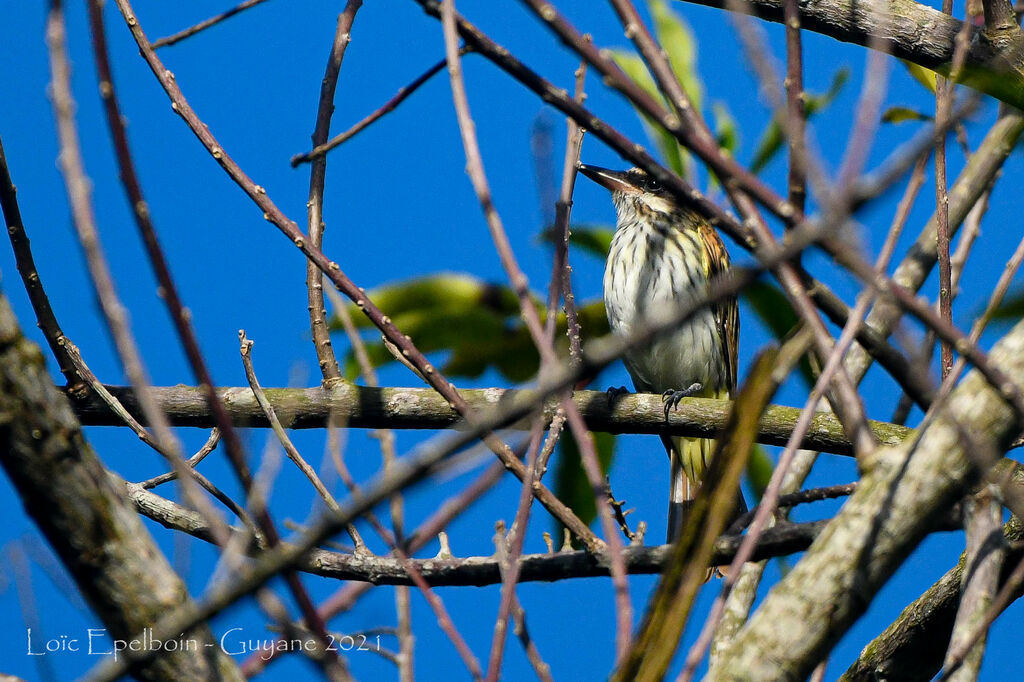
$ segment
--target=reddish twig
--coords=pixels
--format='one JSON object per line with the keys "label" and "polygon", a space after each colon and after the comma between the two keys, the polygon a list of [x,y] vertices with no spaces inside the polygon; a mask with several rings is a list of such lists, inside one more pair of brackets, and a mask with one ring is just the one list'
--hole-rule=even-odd
{"label": "reddish twig", "polygon": [[[459,493],[440,505],[437,511],[417,527],[404,543],[407,554],[411,554],[421,549],[430,542],[455,518],[481,497],[500,480],[504,473],[504,468],[499,462],[494,462],[468,486]],[[369,583],[360,583],[347,586],[323,603],[320,609],[321,617],[327,620],[351,608],[353,602],[374,586]],[[281,652],[276,646],[268,655],[258,651],[242,664],[243,672],[250,677],[263,671],[268,663],[278,660]]]}
{"label": "reddish twig", "polygon": [[588,41],[562,16],[554,5],[544,0],[522,0],[558,37],[561,41],[583,58],[601,74],[605,83],[625,96],[707,164],[721,178],[755,199],[790,225],[799,222],[803,216],[792,204],[780,197],[757,177],[741,166],[733,159],[722,154],[718,145],[675,116],[631,80],[614,62],[609,55]]}
{"label": "reddish twig", "polygon": [[14,254],[17,269],[24,285],[40,328],[68,385],[74,387],[85,379],[78,375],[73,362],[64,344],[66,339],[53,311],[37,270],[17,200],[17,191],[10,173],[3,147],[0,140],[0,208],[3,212],[8,234]]}
{"label": "reddish twig", "polygon": [[[309,259],[324,273],[334,286],[351,299],[399,350],[423,375],[429,384],[443,396],[466,418],[472,420],[474,416],[452,383],[439,373],[420,351],[366,295],[341,269],[338,263],[328,260],[321,250],[314,248],[295,223],[287,218],[267,195],[265,189],[253,182],[219,144],[207,126],[202,123],[183,95],[171,72],[167,70],[150,45],[128,0],[115,0],[144,58],[172,102],[172,107],[226,172],[263,211],[266,219],[275,225]],[[547,488],[541,485],[535,492],[538,500],[593,551],[600,551],[604,545],[582,521]],[[483,440],[521,481],[527,476],[526,468],[512,453],[508,446],[491,434],[484,434]]]}
{"label": "reddish twig", "polygon": [[787,103],[787,134],[789,150],[788,196],[797,211],[803,212],[806,198],[806,182],[805,139],[806,119],[805,102],[806,94],[803,87],[803,59],[798,0],[784,0],[783,15],[785,25],[787,70],[784,83]]}
{"label": "reddish twig", "polygon": [[153,49],[158,49],[162,47],[172,45],[196,34],[221,22],[231,17],[240,12],[266,1],[267,0],[247,0],[234,7],[220,14],[203,21],[175,34],[157,40],[152,43]]}
{"label": "reddish twig", "polygon": [[[290,165],[294,168],[303,163],[309,163],[322,156],[354,137],[379,119],[395,110],[401,103],[435,75],[445,68],[446,59],[441,59],[407,85],[399,89],[394,96],[373,112],[342,133],[321,144],[314,143],[314,147],[310,151],[293,156],[290,161]],[[459,53],[464,54],[470,52],[469,47],[462,47]]]}
{"label": "reddish twig", "polygon": [[[467,161],[467,170],[482,209],[502,265],[517,296],[526,326],[541,358],[541,373],[557,367],[559,362],[553,346],[545,337],[542,321],[531,298],[527,280],[516,260],[506,233],[493,203],[477,141],[461,71],[454,4],[453,0],[445,0],[441,8],[447,58],[455,108]],[[575,403],[567,399],[563,401],[569,425],[579,446],[582,463],[592,486],[611,556],[616,596],[616,609],[618,616],[617,641],[619,656],[626,652],[632,621],[632,609],[629,599],[624,563],[621,557],[622,543],[614,525],[607,502],[601,491],[603,478],[591,435],[587,429]],[[529,509],[528,503],[534,482],[532,463],[528,463],[528,476],[523,481],[524,504],[521,504],[522,518],[513,535],[510,557],[513,563],[502,591],[502,598],[488,666],[488,680],[497,680],[505,639],[505,629],[511,608],[517,572],[516,556],[521,553]]]}
{"label": "reddish twig", "polygon": [[[592,135],[606,143],[624,158],[646,171],[675,195],[747,250],[756,251],[761,243],[760,237],[675,174],[666,169],[641,147],[633,143],[614,128],[573,100],[566,91],[551,84],[516,59],[508,49],[497,44],[464,18],[457,17],[459,32],[466,43],[548,103],[572,118]],[[923,385],[915,384],[913,376],[909,374],[906,359],[882,337],[865,327],[858,332],[857,340],[872,356],[922,403],[927,404]],[[844,325],[849,314],[849,308],[823,284],[801,271],[800,276],[814,301],[836,325]],[[416,0],[430,16],[439,17],[439,3],[435,0]],[[772,258],[761,254],[760,259]],[[887,179],[896,180],[890,174]]]}
{"label": "reddish twig", "polygon": [[[114,90],[103,25],[101,7],[98,0],[91,0],[89,5],[94,47],[108,122],[112,130],[123,182],[133,209],[133,213],[172,314],[172,318],[196,378],[204,388],[211,409],[216,416],[227,454],[247,494],[252,484],[242,444],[213,388],[214,384],[205,365],[185,309],[180,300],[158,241],[136,176]],[[325,625],[317,619],[315,607],[295,573],[289,570],[285,578],[307,620],[308,627],[317,634],[320,645],[324,648],[326,665],[344,674],[343,667],[335,653],[327,650],[328,638]],[[279,537],[266,509],[260,509],[255,514],[257,523],[271,547],[279,543]],[[114,306],[112,321],[125,330],[120,334],[115,330],[115,339],[123,337],[121,353],[128,358],[132,358],[130,336],[120,336],[128,331]],[[93,265],[99,277],[97,284],[113,290],[109,275]],[[141,372],[141,363],[135,371],[126,364],[127,373]],[[144,374],[139,373],[137,381],[143,381]]]}

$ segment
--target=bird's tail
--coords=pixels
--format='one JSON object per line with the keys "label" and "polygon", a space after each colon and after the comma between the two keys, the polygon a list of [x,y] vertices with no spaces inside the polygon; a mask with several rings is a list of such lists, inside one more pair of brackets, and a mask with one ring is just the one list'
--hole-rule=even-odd
{"label": "bird's tail", "polygon": [[[712,454],[715,443],[714,439],[679,437],[663,438],[669,453],[671,463],[670,474],[670,495],[668,519],[668,543],[674,542],[679,537],[688,511]],[[737,490],[735,503],[730,522],[748,510],[741,490]]]}
{"label": "bird's tail", "polygon": [[671,543],[678,538],[687,514],[714,446],[714,440],[701,438],[673,437],[665,443],[670,455],[670,487],[667,541]]}

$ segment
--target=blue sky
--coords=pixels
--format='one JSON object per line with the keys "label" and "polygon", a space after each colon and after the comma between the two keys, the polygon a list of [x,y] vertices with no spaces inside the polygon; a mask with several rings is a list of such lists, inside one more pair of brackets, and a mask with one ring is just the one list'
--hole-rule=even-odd
{"label": "blue sky", "polygon": [[[319,379],[307,326],[303,259],[214,163],[175,114],[142,59],[111,2],[105,11],[117,83],[141,180],[165,248],[218,385],[245,385],[236,334],[242,327],[255,342],[254,361],[263,386],[314,385]],[[440,271],[466,272],[498,283],[505,280],[468,180],[446,75],[439,75],[391,115],[329,156],[324,250],[358,284],[366,287]],[[308,147],[323,69],[341,3],[274,0],[160,54],[197,112],[228,152],[289,217],[304,225],[309,168],[291,169],[287,160]],[[0,131],[41,275],[65,331],[104,382],[125,383],[85,272],[55,161],[58,153],[49,101],[43,3],[11,3],[0,31],[0,63],[11,65],[3,80]],[[77,115],[102,240],[154,384],[192,383],[128,213],[99,107],[83,2],[67,7]],[[482,58],[470,55],[464,62],[470,101],[494,197],[520,262],[535,289],[545,289],[552,253],[536,238],[544,224],[529,142],[538,120],[551,125],[559,169],[565,120]],[[367,2],[357,17],[341,76],[332,131],[340,133],[444,55],[439,22],[425,16],[414,2]],[[526,584],[519,589],[533,637],[557,679],[602,677],[612,667],[612,590],[606,578],[551,584]],[[741,129],[740,161],[748,161],[770,116],[724,12],[673,2],[695,31],[707,102],[725,102]],[[5,478],[0,481],[7,521],[0,531],[0,546],[30,547],[38,626],[47,638],[79,634],[100,624],[67,589]],[[954,563],[963,545],[960,533],[929,537],[835,650],[827,678],[838,675],[869,639]],[[841,65],[852,69],[851,80],[813,129],[827,167],[838,166],[852,123],[866,52],[819,36],[804,36],[807,90],[824,91]],[[576,61],[519,3],[462,0],[459,10],[549,79],[570,88]],[[1012,187],[1022,171],[1019,151],[1007,163],[953,313],[963,329],[986,299],[1015,241]],[[667,472],[662,447],[654,437],[621,438],[611,483],[649,525],[651,538],[662,538]],[[14,571],[5,571],[0,588],[0,653],[5,672],[33,679],[71,679],[98,661],[74,654],[29,657]],[[456,556],[490,554],[494,520],[511,520],[520,487],[510,477],[449,529]],[[498,588],[443,588],[438,592],[477,657],[486,660],[498,599]],[[420,595],[413,593],[417,675],[426,680],[462,675],[463,667]],[[94,429],[87,435],[108,466],[132,481],[160,473],[165,465],[125,429]],[[176,31],[220,9],[204,2],[139,3],[135,11],[151,40]],[[206,546],[183,543],[151,524],[155,536],[198,594],[206,584],[216,555]],[[601,46],[627,46],[609,6],[575,0],[558,5]],[[392,589],[379,588],[331,626],[346,632],[394,623]],[[1002,680],[1015,657],[1010,638],[1023,613],[1017,604],[995,625],[982,677]],[[588,106],[632,138],[646,140],[630,105],[590,78]],[[310,492],[299,474],[285,467],[273,490],[274,515],[301,521],[310,515]],[[8,248],[0,246],[0,283],[30,337],[42,342]],[[469,478],[464,474],[418,487],[407,496],[409,524],[421,519]],[[573,217],[579,223],[609,223],[615,218],[606,191],[582,180],[577,187]],[[929,95],[892,60],[887,104],[931,110]],[[380,464],[376,441],[357,430],[348,436],[347,459],[357,479],[367,480]],[[863,388],[870,417],[888,421],[898,394],[882,372],[873,370]],[[891,219],[898,191],[862,213],[862,240],[875,254]],[[247,638],[269,638],[251,605],[226,611],[214,624],[219,633],[240,626]],[[579,300],[600,296],[601,262],[576,253],[574,283]],[[914,124],[883,125],[868,156],[871,167],[914,132]],[[857,475],[850,460],[825,455],[809,484],[847,483]],[[769,338],[750,312],[742,311],[741,371]],[[811,255],[807,265],[849,302],[857,289],[828,260]],[[359,678],[391,677],[393,668],[370,654],[351,655],[352,670]],[[910,218],[897,259],[933,211],[928,183]],[[518,643],[507,643],[505,679],[522,679],[531,675]],[[532,517],[526,551],[541,551],[550,520],[539,507]],[[590,137],[582,148],[585,162],[617,167],[623,162]],[[323,453],[322,433],[301,433],[295,442],[315,464]],[[990,102],[968,127],[970,143],[976,146],[996,111]],[[634,605],[640,615],[655,578],[642,575],[631,580]],[[418,385],[418,380],[402,368],[388,367],[380,377],[386,385]],[[228,469],[214,456],[203,471],[235,494]],[[307,669],[297,657],[271,668],[270,680]],[[784,187],[785,163],[780,157],[763,174],[776,187]],[[338,585],[309,578],[304,582],[317,599],[333,593]],[[805,397],[795,381],[775,401],[800,406]],[[399,452],[407,452],[428,434],[399,432]],[[254,459],[263,452],[267,434],[245,434]],[[607,385],[629,384],[618,365],[600,378]],[[187,449],[198,449],[206,434],[182,430]],[[502,386],[502,378],[490,374],[463,386]],[[766,26],[775,55],[781,55],[781,30]],[[962,154],[950,145],[950,178],[962,166]],[[823,503],[797,516],[811,519],[834,509]],[[716,584],[701,594],[699,607],[708,608]],[[747,255],[729,243],[735,261]]]}

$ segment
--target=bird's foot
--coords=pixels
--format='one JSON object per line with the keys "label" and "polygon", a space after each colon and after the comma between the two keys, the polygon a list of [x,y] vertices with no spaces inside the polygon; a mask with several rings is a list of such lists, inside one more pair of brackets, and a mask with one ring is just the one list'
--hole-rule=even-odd
{"label": "bird's foot", "polygon": [[610,405],[614,404],[617,398],[622,395],[630,393],[625,386],[620,386],[618,387],[611,387],[606,390],[606,394],[608,402]]}
{"label": "bird's foot", "polygon": [[666,420],[668,419],[669,411],[676,409],[683,398],[690,397],[703,389],[702,384],[695,382],[685,389],[668,389],[662,394],[662,398],[664,405],[664,411]]}

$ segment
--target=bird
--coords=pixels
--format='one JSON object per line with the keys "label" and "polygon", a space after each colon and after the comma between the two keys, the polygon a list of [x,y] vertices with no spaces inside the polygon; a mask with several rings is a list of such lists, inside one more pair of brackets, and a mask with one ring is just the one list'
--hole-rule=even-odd
{"label": "bird", "polygon": [[[667,306],[679,307],[702,296],[710,280],[730,270],[730,259],[722,239],[712,225],[692,208],[677,200],[658,180],[639,168],[620,171],[582,164],[578,168],[582,174],[610,191],[618,219],[606,263],[603,282],[603,297],[612,334],[627,338],[646,318]],[[666,418],[684,397],[731,398],[736,388],[739,323],[737,299],[730,296],[702,308],[686,322],[657,338],[649,345],[629,350],[622,358],[637,392],[662,393]],[[670,492],[668,522],[668,542],[673,542],[680,534],[688,504],[694,497],[714,448],[714,439],[661,436],[670,458]],[[747,511],[742,492],[738,490],[733,512],[736,516]],[[611,394],[626,389],[610,389]]]}

